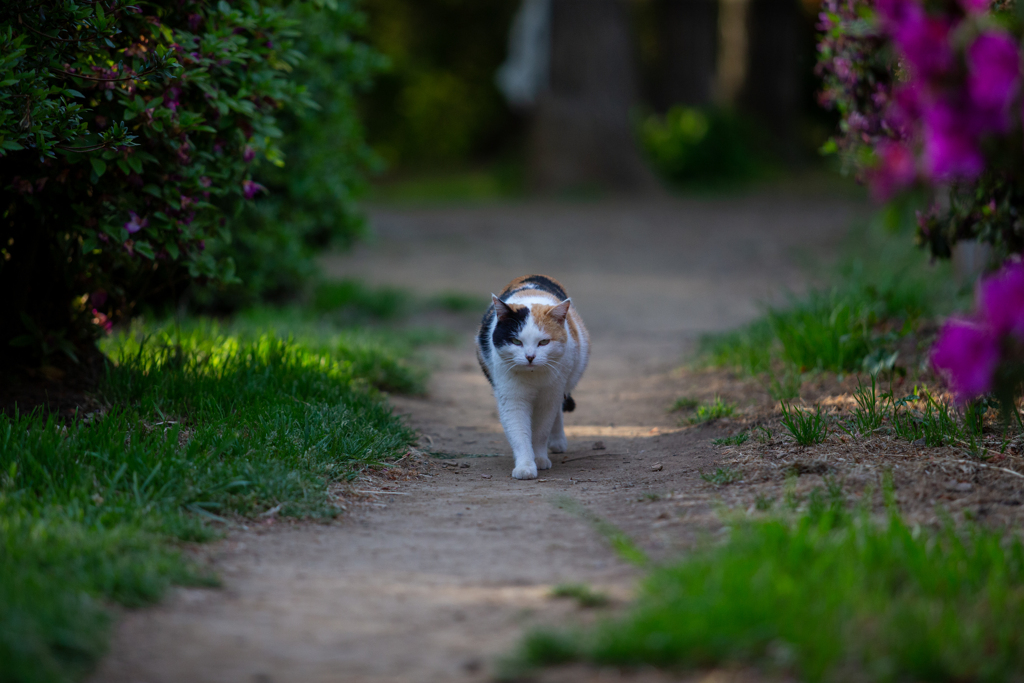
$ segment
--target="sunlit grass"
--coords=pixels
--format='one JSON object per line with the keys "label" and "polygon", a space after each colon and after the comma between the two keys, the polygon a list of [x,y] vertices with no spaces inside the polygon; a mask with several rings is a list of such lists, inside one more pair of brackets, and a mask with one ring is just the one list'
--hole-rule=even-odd
{"label": "sunlit grass", "polygon": [[222,522],[275,510],[278,515],[327,518],[340,512],[328,496],[328,484],[350,480],[368,466],[383,465],[403,454],[414,436],[392,413],[380,391],[420,392],[423,376],[407,366],[395,348],[366,335],[322,334],[300,341],[269,332],[249,332],[207,321],[190,321],[182,325],[140,325],[107,340],[104,347],[112,361],[99,393],[105,410],[65,423],[39,414],[0,416],[0,663],[0,681],[63,681],[85,670],[101,652],[107,622],[104,601],[134,606],[157,599],[168,584],[206,580],[173,550],[173,541],[209,539]]}

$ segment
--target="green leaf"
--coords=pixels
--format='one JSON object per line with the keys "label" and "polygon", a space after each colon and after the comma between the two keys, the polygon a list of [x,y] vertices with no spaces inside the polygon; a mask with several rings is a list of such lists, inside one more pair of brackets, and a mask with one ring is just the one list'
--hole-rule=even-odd
{"label": "green leaf", "polygon": [[80,92],[74,89],[65,89],[65,92],[74,97],[79,98],[84,98],[84,95]]}
{"label": "green leaf", "polygon": [[127,157],[127,163],[130,168],[136,173],[141,174],[143,169],[142,161],[136,154],[132,154]]}
{"label": "green leaf", "polygon": [[154,251],[149,243],[144,241],[134,242],[133,248],[136,252],[148,259],[153,260],[155,257]]}
{"label": "green leaf", "polygon": [[[90,157],[90,162],[94,171],[98,177],[102,177],[106,170],[106,163],[102,159],[95,157]],[[98,2],[96,6],[99,6]]]}

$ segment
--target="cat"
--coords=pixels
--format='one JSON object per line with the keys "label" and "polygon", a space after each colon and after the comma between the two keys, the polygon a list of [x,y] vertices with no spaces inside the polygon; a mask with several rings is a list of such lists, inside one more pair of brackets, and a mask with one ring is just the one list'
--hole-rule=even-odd
{"label": "cat", "polygon": [[547,452],[562,453],[568,448],[562,413],[574,410],[575,402],[570,394],[581,378],[589,360],[589,335],[579,315],[561,285],[552,278],[541,275],[531,275],[514,279],[499,296],[491,295],[492,302],[482,320],[476,343],[478,361],[494,392],[500,420],[514,455],[513,477],[517,479],[536,479],[539,470],[549,469],[552,465]]}

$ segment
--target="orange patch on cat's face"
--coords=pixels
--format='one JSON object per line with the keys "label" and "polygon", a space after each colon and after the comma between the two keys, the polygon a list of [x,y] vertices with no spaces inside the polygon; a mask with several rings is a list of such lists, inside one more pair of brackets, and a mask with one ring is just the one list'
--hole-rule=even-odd
{"label": "orange patch on cat's face", "polygon": [[558,342],[565,343],[567,339],[566,329],[564,323],[559,321],[559,319],[551,315],[551,311],[557,306],[538,304],[531,305],[531,315],[537,327],[549,335],[552,340]]}

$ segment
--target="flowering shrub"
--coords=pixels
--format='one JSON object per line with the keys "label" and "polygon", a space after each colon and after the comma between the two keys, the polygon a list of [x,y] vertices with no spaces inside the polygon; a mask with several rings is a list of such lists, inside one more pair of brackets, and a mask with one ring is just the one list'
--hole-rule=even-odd
{"label": "flowering shrub", "polygon": [[1005,411],[1010,409],[1024,381],[1024,263],[1014,262],[979,284],[976,309],[971,317],[947,321],[932,351],[932,364],[949,379],[958,400],[962,402],[992,392],[999,399]]}
{"label": "flowering shrub", "polygon": [[818,70],[825,80],[822,102],[837,107],[842,115],[842,135],[828,147],[843,154],[844,165],[869,182],[875,195],[882,200],[913,189],[930,188],[935,201],[918,215],[920,241],[937,256],[948,257],[954,243],[965,238],[990,242],[1001,256],[1024,251],[1024,225],[1017,209],[1024,199],[1024,149],[1021,144],[1021,117],[1020,20],[1002,4],[990,8],[988,0],[828,0],[818,23],[823,32]]}
{"label": "flowering shrub", "polygon": [[0,287],[10,308],[0,329],[0,348],[13,341],[33,348],[80,349],[111,321],[129,314],[137,303],[156,292],[174,290],[195,279],[233,281],[235,264],[227,253],[215,259],[205,247],[208,239],[231,242],[229,219],[245,201],[260,197],[265,188],[251,177],[258,159],[281,163],[277,118],[284,109],[311,103],[304,90],[290,75],[302,57],[293,47],[295,22],[274,1],[238,0],[232,3],[200,0],[132,5],[123,0],[78,3],[73,0],[17,0],[0,4]]}

